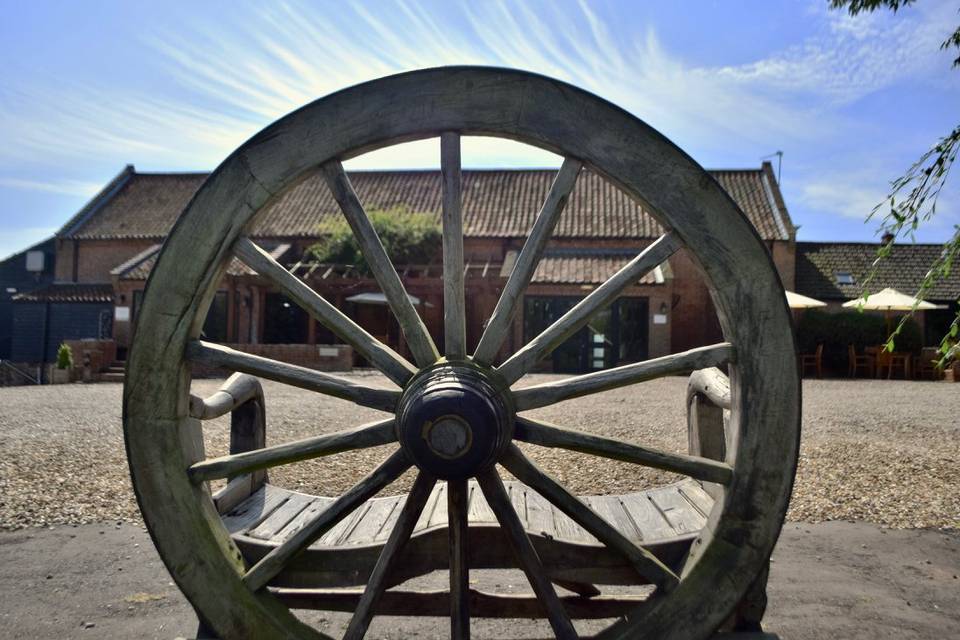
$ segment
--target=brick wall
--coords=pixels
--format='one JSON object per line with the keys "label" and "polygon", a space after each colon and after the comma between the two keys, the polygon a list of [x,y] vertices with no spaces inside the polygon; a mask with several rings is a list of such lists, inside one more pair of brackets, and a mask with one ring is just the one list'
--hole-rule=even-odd
{"label": "brick wall", "polygon": [[[74,365],[73,379],[77,380],[94,381],[98,379],[98,374],[107,368],[116,360],[117,344],[112,340],[82,339],[84,340],[67,340],[63,341],[72,349]],[[89,380],[85,379],[85,372],[89,372]]]}
{"label": "brick wall", "polygon": [[[228,347],[251,354],[321,371],[346,371],[352,369],[353,357],[353,349],[348,345],[273,344],[227,344]],[[224,376],[224,371],[195,365],[193,369],[194,376]]]}
{"label": "brick wall", "polygon": [[156,244],[157,240],[132,240],[81,240],[77,242],[70,240],[58,240],[56,268],[56,280],[63,282],[102,283],[111,281],[110,271],[124,262]]}
{"label": "brick wall", "polygon": [[784,242],[778,241],[771,243],[770,251],[775,265],[783,283],[784,288],[791,291],[795,291],[795,280],[796,244],[793,242]]}
{"label": "brick wall", "polygon": [[672,351],[677,352],[717,342],[720,338],[719,323],[703,277],[699,269],[685,250],[680,250],[670,258],[670,265],[674,276],[673,283],[673,296],[669,306],[672,312],[671,341]]}

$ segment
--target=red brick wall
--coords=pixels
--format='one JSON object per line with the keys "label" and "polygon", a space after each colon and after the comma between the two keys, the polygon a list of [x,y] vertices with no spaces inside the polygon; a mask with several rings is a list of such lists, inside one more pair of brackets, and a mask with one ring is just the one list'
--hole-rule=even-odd
{"label": "red brick wall", "polygon": [[[321,371],[345,371],[352,369],[353,359],[353,348],[347,345],[270,344],[227,344],[228,347],[251,354]],[[193,375],[201,376],[224,375],[223,371],[217,370],[195,365],[193,369]],[[336,355],[326,355],[324,351],[336,351]]]}
{"label": "red brick wall", "polygon": [[[71,240],[57,240],[56,280],[64,282],[102,283],[111,282],[111,270],[157,243],[155,240],[82,240],[76,243]],[[77,252],[75,259],[74,255],[75,248]]]}
{"label": "red brick wall", "polygon": [[[719,341],[721,337],[713,306],[699,270],[682,250],[669,260],[673,278],[662,286],[636,287],[625,295],[642,295],[649,298],[650,318],[649,356],[653,357]],[[499,265],[509,250],[520,250],[525,238],[466,238],[465,243],[466,259],[476,264],[488,261],[497,265],[496,270],[485,278],[468,278],[467,307],[467,347],[472,350],[482,333],[484,322],[492,313],[505,280],[499,277]],[[77,280],[81,282],[108,282],[110,270],[154,244],[151,240],[80,241],[77,265]],[[260,290],[250,281],[229,279],[220,287],[231,292],[230,337],[238,343],[259,342],[263,328]],[[426,303],[418,309],[438,346],[443,349],[443,309],[442,280],[436,277],[404,279],[409,292]],[[374,283],[354,279],[344,280],[333,277],[327,280],[310,280],[334,305],[345,309],[344,298],[359,292],[377,289]],[[785,285],[789,290],[794,288],[795,243],[774,242],[767,245]],[[618,240],[559,239],[551,242],[551,247],[624,248],[639,252],[650,241]],[[60,240],[55,270],[58,280],[73,280],[73,241]],[[118,304],[132,307],[133,291],[143,287],[143,282],[114,282]],[[522,346],[522,314],[518,314],[512,333],[505,341],[501,357]],[[133,323],[114,322],[114,336],[119,346],[128,346]],[[574,285],[564,288],[551,285],[546,295],[586,295],[589,291]],[[654,325],[651,317],[659,311],[662,304],[667,306],[668,324]],[[398,349],[409,357],[409,351],[403,343]]]}
{"label": "red brick wall", "polygon": [[770,250],[775,265],[783,283],[785,289],[795,292],[795,269],[796,247],[795,242],[787,242],[778,241],[770,243]]}

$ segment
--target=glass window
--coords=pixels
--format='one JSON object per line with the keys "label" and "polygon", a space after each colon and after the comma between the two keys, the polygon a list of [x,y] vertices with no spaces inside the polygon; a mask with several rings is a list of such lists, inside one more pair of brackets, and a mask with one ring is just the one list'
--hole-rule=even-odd
{"label": "glass window", "polygon": [[[525,296],[524,301],[524,342],[528,343],[568,311],[580,300],[576,297],[560,296],[549,297],[543,296]],[[552,371],[560,373],[571,373],[582,372],[588,365],[586,360],[587,336],[586,329],[581,329],[553,351],[552,358]]]}
{"label": "glass window", "polygon": [[202,336],[204,340],[215,342],[227,342],[228,338],[227,334],[228,316],[228,295],[226,291],[219,291],[214,294],[213,300],[207,314],[202,331]]}
{"label": "glass window", "polygon": [[302,344],[307,343],[309,315],[294,302],[282,294],[278,293],[267,293],[265,297],[263,342],[269,344]]}
{"label": "glass window", "polygon": [[648,339],[649,335],[648,322],[648,298],[624,298],[618,301],[619,319],[619,362],[635,362],[648,358]]}

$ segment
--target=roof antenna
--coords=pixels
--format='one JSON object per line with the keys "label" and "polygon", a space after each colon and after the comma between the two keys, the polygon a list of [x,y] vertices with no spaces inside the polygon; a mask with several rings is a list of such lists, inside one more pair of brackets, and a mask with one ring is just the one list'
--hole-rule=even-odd
{"label": "roof antenna", "polygon": [[782,160],[784,153],[781,149],[777,151],[761,158],[762,161],[777,156],[778,160],[777,177],[778,186],[781,182],[781,176]]}

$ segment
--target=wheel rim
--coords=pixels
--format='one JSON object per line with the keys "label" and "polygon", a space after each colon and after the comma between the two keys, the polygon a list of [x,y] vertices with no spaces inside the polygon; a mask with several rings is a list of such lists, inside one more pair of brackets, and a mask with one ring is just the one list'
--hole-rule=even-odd
{"label": "wheel rim", "polygon": [[[651,268],[683,245],[706,276],[725,338],[737,348],[731,375],[732,468],[722,502],[692,547],[679,584],[600,635],[605,638],[694,638],[707,636],[733,608],[769,556],[786,512],[798,450],[800,394],[789,314],[778,277],[758,234],[723,190],[689,157],[638,119],[592,95],[557,81],[521,72],[475,68],[443,68],[398,75],[350,88],[312,103],[273,124],[234,152],[205,182],[174,227],[147,285],[124,392],[124,427],[133,483],[146,522],[166,566],[203,619],[224,638],[235,637],[324,637],[303,624],[266,592],[249,587],[269,580],[269,570],[244,579],[242,561],[201,486],[185,470],[193,464],[186,441],[195,430],[188,415],[189,386],[188,357],[240,367],[227,356],[193,342],[225,264],[234,253],[250,265],[253,250],[240,235],[243,228],[269,200],[314,166],[323,166],[329,184],[362,244],[362,209],[350,213],[354,198],[340,161],[381,146],[440,134],[444,185],[445,354],[452,361],[465,359],[462,247],[459,201],[459,136],[488,135],[514,139],[556,152],[567,158],[551,194],[562,209],[564,180],[574,180],[581,163],[587,164],[642,203],[669,232],[637,258],[637,269]],[[398,282],[372,264],[420,368],[434,365],[439,353]],[[511,540],[558,637],[572,631],[551,587],[524,548],[525,537],[514,530]],[[560,341],[569,325],[526,346],[497,369],[509,386]],[[379,408],[395,406],[400,393],[339,386],[322,377],[310,379],[313,388]],[[598,380],[512,396],[519,410],[604,388]],[[395,383],[407,385],[417,368],[369,344],[369,358]],[[496,334],[510,319],[502,298],[474,357],[487,363],[497,351]],[[712,366],[733,357],[728,344],[669,363],[666,371]],[[495,512],[504,503],[498,475],[481,465],[479,480]],[[455,601],[465,602],[466,569],[455,564],[450,578]],[[405,454],[377,469],[383,473],[368,489],[410,466]],[[348,633],[363,632],[376,594],[372,592]],[[413,508],[434,477],[422,472],[407,503]],[[498,459],[508,467],[522,468],[523,456],[508,445]],[[464,482],[450,482],[450,505],[463,500]],[[465,521],[451,516],[451,539],[466,534]],[[505,510],[497,514],[507,532],[519,524]],[[650,371],[633,369],[628,380],[639,381]]]}

